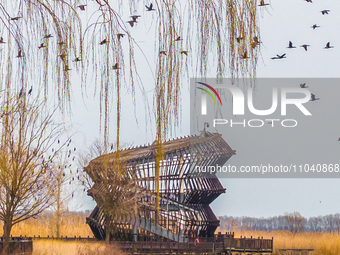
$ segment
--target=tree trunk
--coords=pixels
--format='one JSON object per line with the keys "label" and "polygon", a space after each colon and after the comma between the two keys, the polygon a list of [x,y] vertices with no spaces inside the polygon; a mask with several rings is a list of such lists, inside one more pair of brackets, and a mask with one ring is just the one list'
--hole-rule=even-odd
{"label": "tree trunk", "polygon": [[110,241],[111,225],[110,217],[107,215],[105,215],[106,224],[104,225],[106,225],[105,228],[105,235],[106,233],[105,241],[108,245]]}
{"label": "tree trunk", "polygon": [[9,254],[9,250],[10,236],[11,231],[12,227],[12,224],[10,223],[4,222],[3,230],[4,232],[4,236],[3,249],[2,254]]}

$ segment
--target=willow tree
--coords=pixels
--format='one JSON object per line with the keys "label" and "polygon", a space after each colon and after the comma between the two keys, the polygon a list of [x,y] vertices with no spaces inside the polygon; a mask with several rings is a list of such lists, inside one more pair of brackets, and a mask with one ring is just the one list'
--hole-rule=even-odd
{"label": "willow tree", "polygon": [[[260,42],[259,30],[257,26],[257,7],[256,1],[244,0],[205,0],[197,1],[155,0],[145,8],[145,1],[118,1],[100,0],[90,1],[85,6],[81,0],[4,0],[0,5],[0,29],[2,33],[0,61],[2,76],[0,82],[3,89],[9,94],[13,91],[28,90],[34,81],[36,91],[42,91],[46,99],[57,95],[58,105],[63,113],[70,112],[71,88],[79,84],[70,84],[70,69],[76,70],[80,72],[82,90],[87,92],[89,83],[94,83],[100,99],[100,130],[107,151],[109,130],[109,110],[113,105],[116,110],[116,154],[119,159],[121,115],[122,84],[127,84],[134,97],[139,78],[134,56],[136,50],[142,49],[131,34],[141,16],[152,13],[156,31],[154,41],[156,50],[155,54],[154,103],[154,114],[157,146],[156,169],[159,169],[162,156],[162,144],[180,122],[179,116],[181,87],[186,74],[190,69],[192,75],[203,77],[207,75],[209,59],[214,58],[216,78],[247,76],[254,77]],[[158,188],[158,171],[156,171],[155,184]],[[83,10],[91,14],[86,20]],[[126,16],[135,16],[127,23]],[[139,15],[132,15],[137,10]],[[125,51],[122,44],[124,38]],[[189,61],[195,61],[196,65]]]}

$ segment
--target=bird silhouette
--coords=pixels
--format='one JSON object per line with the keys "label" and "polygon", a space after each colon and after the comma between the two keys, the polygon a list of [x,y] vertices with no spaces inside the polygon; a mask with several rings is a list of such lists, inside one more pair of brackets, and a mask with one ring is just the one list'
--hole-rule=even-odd
{"label": "bird silhouette", "polygon": [[306,86],[306,83],[302,83],[301,85],[300,83],[300,88],[308,88],[308,86]]}
{"label": "bird silhouette", "polygon": [[39,49],[47,47],[44,43],[41,43],[39,47],[37,48]]}
{"label": "bird silhouette", "polygon": [[153,11],[156,9],[153,9],[153,5],[151,2],[149,6],[145,5],[145,6],[147,9],[147,11]]}
{"label": "bird silhouette", "polygon": [[6,42],[5,43],[3,37],[0,37],[0,44],[5,44]]}
{"label": "bird silhouette", "polygon": [[313,28],[314,31],[316,27],[317,28],[321,27],[316,24],[315,24],[312,26],[310,27]]}
{"label": "bird silhouette", "polygon": [[247,51],[244,51],[243,56],[242,54],[241,59],[245,59],[249,58],[247,55]]}
{"label": "bird silhouette", "polygon": [[[33,89],[31,85],[30,91],[29,89],[28,94],[29,95],[31,95]],[[54,151],[53,147],[52,149],[52,153]]]}
{"label": "bird silhouette", "polygon": [[340,136],[338,140],[339,142],[340,140]]}
{"label": "bird silhouette", "polygon": [[261,0],[259,5],[257,6],[265,6],[270,4],[266,4],[265,5],[264,0]]}
{"label": "bird silhouette", "polygon": [[125,36],[126,35],[122,33],[118,33],[117,35],[118,39],[119,40]]}
{"label": "bird silhouette", "polygon": [[311,94],[311,98],[310,101],[315,101],[320,99],[321,98],[316,98],[314,94]]}
{"label": "bird silhouette", "polygon": [[330,10],[324,10],[320,11],[322,13],[322,15],[329,14]]}
{"label": "bird silhouette", "polygon": [[181,41],[183,39],[179,36],[174,40],[177,41]]}
{"label": "bird silhouette", "polygon": [[60,140],[58,140],[58,145],[60,142]]}
{"label": "bird silhouette", "polygon": [[80,62],[81,60],[81,58],[80,57],[76,57],[73,61],[74,62]]}
{"label": "bird silhouette", "polygon": [[71,70],[67,64],[65,64],[65,66],[64,71],[68,71],[72,70],[72,68]]}
{"label": "bird silhouette", "polygon": [[160,51],[160,54],[167,55],[167,52],[165,51]]}
{"label": "bird silhouette", "polygon": [[84,4],[83,5],[79,5],[77,6],[81,11],[85,11],[85,7],[88,5]]}
{"label": "bird silhouette", "polygon": [[277,53],[276,57],[272,57],[271,59],[281,59],[286,58],[286,53],[285,53],[281,55],[278,55]]}
{"label": "bird silhouette", "polygon": [[106,38],[99,43],[101,45],[107,44],[109,42]]}
{"label": "bird silhouette", "polygon": [[10,20],[15,21],[16,21],[22,18],[23,17],[13,17],[11,18],[10,19]]}
{"label": "bird silhouette", "polygon": [[326,45],[327,46],[323,48],[326,49],[334,48],[334,46],[331,46],[329,41]]}
{"label": "bird silhouette", "polygon": [[301,48],[302,46],[305,50],[306,52],[307,50],[310,45],[305,44],[300,46]]}
{"label": "bird silhouette", "polygon": [[129,23],[131,27],[133,27],[135,22],[136,23],[138,22],[136,21],[130,20],[132,21],[127,21],[127,23]]}
{"label": "bird silhouette", "polygon": [[142,16],[138,15],[133,15],[131,16],[130,16],[134,22],[137,22],[137,19]]}
{"label": "bird silhouette", "polygon": [[114,70],[121,69],[121,67],[120,69],[118,63],[116,63],[116,64],[112,66],[113,71]]}
{"label": "bird silhouette", "polygon": [[66,61],[66,57],[67,55],[64,51],[63,53],[59,55],[63,62],[64,61],[65,62]]}
{"label": "bird silhouette", "polygon": [[236,37],[237,42],[240,43],[241,40],[243,40],[243,37]]}
{"label": "bird silhouette", "polygon": [[290,41],[289,40],[289,45],[290,46],[286,47],[292,49],[290,48],[295,48],[297,47],[292,45],[294,44]]}
{"label": "bird silhouette", "polygon": [[16,58],[20,58],[23,57],[22,52],[22,50],[19,50],[18,52],[18,56],[17,54]]}
{"label": "bird silhouette", "polygon": [[312,0],[304,0],[307,2],[312,3]]}
{"label": "bird silhouette", "polygon": [[251,46],[254,50],[255,47],[261,43],[258,39],[258,38],[256,35],[253,39],[253,43],[252,41]]}
{"label": "bird silhouette", "polygon": [[187,56],[188,55],[188,51],[186,51],[182,50],[181,53],[181,54],[185,54]]}
{"label": "bird silhouette", "polygon": [[45,39],[50,39],[48,38],[54,37],[50,34],[44,36]]}

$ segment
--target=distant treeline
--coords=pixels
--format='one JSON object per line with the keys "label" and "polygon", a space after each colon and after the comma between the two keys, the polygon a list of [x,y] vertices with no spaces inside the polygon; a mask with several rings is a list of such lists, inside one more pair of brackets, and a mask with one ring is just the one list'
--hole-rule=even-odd
{"label": "distant treeline", "polygon": [[339,213],[322,216],[306,218],[302,216],[297,212],[292,213],[287,213],[283,216],[278,216],[266,218],[240,217],[224,216],[220,217],[220,230],[251,230],[255,231],[259,230],[263,231],[286,230],[290,231],[294,233],[306,231],[307,232],[331,232],[340,233],[340,215]]}

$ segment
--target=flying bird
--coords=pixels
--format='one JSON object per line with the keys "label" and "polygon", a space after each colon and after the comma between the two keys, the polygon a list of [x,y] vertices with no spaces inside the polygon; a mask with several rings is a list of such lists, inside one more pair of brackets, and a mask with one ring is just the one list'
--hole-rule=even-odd
{"label": "flying bird", "polygon": [[51,34],[47,34],[49,35],[45,35],[44,38],[47,39],[53,37]]}
{"label": "flying bird", "polygon": [[3,37],[0,37],[0,44],[5,44],[6,42],[5,43]]}
{"label": "flying bird", "polygon": [[101,45],[107,44],[109,42],[106,38],[99,43]]}
{"label": "flying bird", "polygon": [[118,33],[117,35],[118,39],[119,40],[125,36],[126,35],[122,33]]}
{"label": "flying bird", "polygon": [[18,56],[17,54],[16,58],[20,58],[23,57],[22,52],[22,50],[19,50],[18,52]]}
{"label": "flying bird", "polygon": [[121,69],[121,67],[120,69],[118,63],[116,63],[116,64],[112,66],[113,71],[114,70]]}
{"label": "flying bird", "polygon": [[329,41],[326,45],[327,46],[323,48],[326,49],[334,48],[334,46],[331,46]]}
{"label": "flying bird", "polygon": [[131,17],[133,21],[137,23],[137,19],[142,16],[138,15],[132,15]]}
{"label": "flying bird", "polygon": [[74,62],[80,62],[81,60],[81,58],[80,57],[76,57],[73,61]]}
{"label": "flying bird", "polygon": [[330,10],[324,10],[320,11],[322,13],[322,15],[329,14]]}
{"label": "flying bird", "polygon": [[39,47],[37,48],[39,49],[48,47],[43,43],[41,43]]}
{"label": "flying bird", "polygon": [[265,6],[270,4],[266,4],[265,5],[264,0],[261,0],[259,5],[257,6]]}
{"label": "flying bird", "polygon": [[312,3],[312,0],[304,0],[307,2]]}
{"label": "flying bird", "polygon": [[67,54],[65,52],[59,55],[63,62],[64,61],[65,62]]}
{"label": "flying bird", "polygon": [[167,55],[167,52],[165,51],[160,51],[160,54]]}
{"label": "flying bird", "polygon": [[253,39],[253,43],[252,41],[251,46],[254,50],[255,47],[261,43],[258,39],[258,38],[256,35]]}
{"label": "flying bird", "polygon": [[244,53],[241,57],[241,59],[245,59],[249,58],[247,55],[247,51],[244,51]]}
{"label": "flying bird", "polygon": [[308,86],[306,86],[306,83],[302,83],[301,85],[300,83],[300,88],[308,88]]}
{"label": "flying bird", "polygon": [[305,44],[300,46],[301,48],[302,46],[305,50],[306,52],[307,50],[310,45]]}
{"label": "flying bird", "polygon": [[153,5],[151,2],[149,6],[145,5],[145,6],[147,9],[147,11],[153,11],[156,9],[153,9]]}
{"label": "flying bird", "polygon": [[311,94],[311,98],[310,101],[315,101],[320,99],[321,98],[316,98],[314,94]]}
{"label": "flying bird", "polygon": [[175,39],[175,41],[179,41],[183,39],[179,36]]}
{"label": "flying bird", "polygon": [[321,27],[316,24],[315,24],[312,26],[310,27],[313,28],[314,31],[316,27],[317,28]]}
{"label": "flying bird", "polygon": [[295,48],[297,47],[292,45],[294,44],[290,41],[289,40],[289,45],[290,46],[286,47],[292,49],[290,48]]}
{"label": "flying bird", "polygon": [[138,22],[136,21],[130,20],[132,21],[127,21],[127,23],[129,23],[131,27],[133,27],[135,22],[136,23]]}
{"label": "flying bird", "polygon": [[188,51],[186,51],[182,50],[181,53],[181,54],[185,54],[187,56],[188,55]]}
{"label": "flying bird", "polygon": [[340,140],[340,136],[338,140],[339,142]]}
{"label": "flying bird", "polygon": [[[29,89],[28,94],[29,95],[31,95],[33,89],[31,85],[30,91]],[[54,151],[53,147],[52,149],[52,153]]]}
{"label": "flying bird", "polygon": [[278,55],[277,53],[276,57],[272,57],[271,59],[281,59],[286,58],[286,53],[285,53],[281,55]]}
{"label": "flying bird", "polygon": [[88,6],[85,4],[84,5],[80,5],[76,6],[82,11],[85,11],[85,6]]}
{"label": "flying bird", "polygon": [[71,70],[67,64],[66,63],[64,70],[64,71],[68,71],[72,70],[72,68]]}
{"label": "flying bird", "polygon": [[11,18],[10,19],[10,20],[15,21],[19,20],[19,19],[23,17],[13,17]]}
{"label": "flying bird", "polygon": [[243,40],[243,37],[236,37],[237,42],[240,43],[241,40]]}

